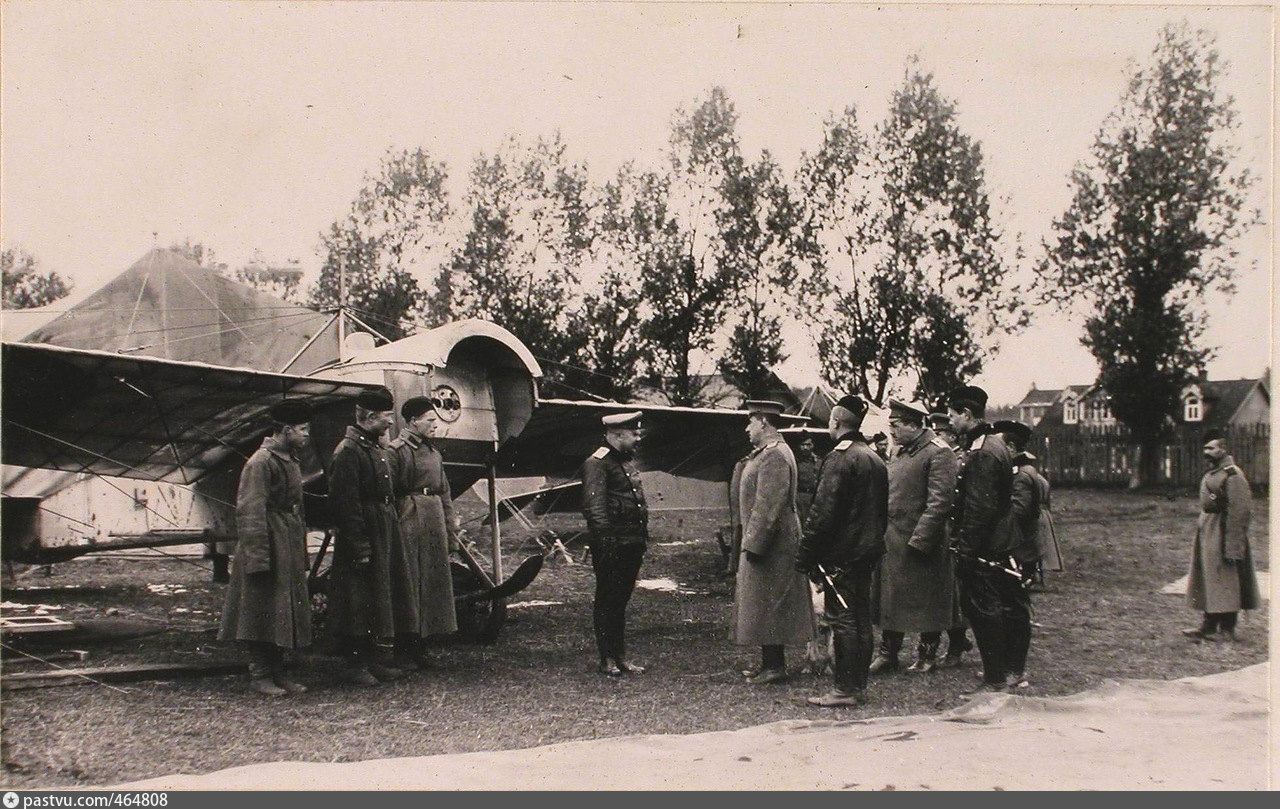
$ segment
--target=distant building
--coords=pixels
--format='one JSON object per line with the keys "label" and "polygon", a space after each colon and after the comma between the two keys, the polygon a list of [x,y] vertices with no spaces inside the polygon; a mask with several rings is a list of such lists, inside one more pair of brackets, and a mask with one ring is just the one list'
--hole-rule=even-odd
{"label": "distant building", "polygon": [[[1176,424],[1207,428],[1226,428],[1232,426],[1269,423],[1269,369],[1261,378],[1213,381],[1201,378],[1184,387],[1180,396],[1181,406],[1174,420]],[[1059,390],[1037,389],[1034,385],[1017,406],[1020,420],[1033,426],[1055,424],[1093,426],[1109,426],[1118,424],[1111,410],[1111,397],[1100,385],[1073,385]]]}

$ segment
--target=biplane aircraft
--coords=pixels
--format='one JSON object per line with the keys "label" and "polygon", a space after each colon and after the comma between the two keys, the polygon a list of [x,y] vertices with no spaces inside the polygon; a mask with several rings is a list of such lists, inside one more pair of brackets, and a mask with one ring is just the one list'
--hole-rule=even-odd
{"label": "biplane aircraft", "polygon": [[[488,478],[492,553],[491,574],[466,550],[454,569],[460,628],[491,641],[502,621],[503,600],[534,580],[543,556],[530,557],[505,581],[500,550],[496,480],[499,473],[547,477],[563,495],[584,459],[600,442],[600,415],[638,409],[647,412],[640,466],[706,480],[727,480],[734,461],[747,451],[744,411],[539,399],[540,364],[513,334],[487,321],[468,319],[376,347],[369,335],[353,335],[343,360],[303,376],[41,344],[3,343],[0,459],[5,465],[145,481],[185,503],[185,518],[165,526],[143,502],[146,529],[114,533],[50,509],[39,495],[6,495],[3,501],[3,559],[36,563],[57,561],[96,551],[175,544],[234,542],[234,497],[241,466],[269,428],[268,409],[283,398],[303,399],[315,407],[311,454],[303,459],[307,524],[320,530],[330,526],[322,470],[347,425],[354,422],[354,400],[362,390],[385,385],[399,404],[411,396],[430,396],[439,419],[437,435],[453,493],[460,493]],[[577,507],[578,496],[563,498]]]}

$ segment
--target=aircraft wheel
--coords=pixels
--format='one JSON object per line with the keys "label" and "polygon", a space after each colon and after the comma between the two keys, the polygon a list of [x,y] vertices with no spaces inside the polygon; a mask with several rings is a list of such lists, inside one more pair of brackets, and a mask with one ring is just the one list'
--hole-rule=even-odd
{"label": "aircraft wheel", "polygon": [[[505,620],[506,606],[504,599],[492,600],[483,600],[466,603],[455,602],[458,630],[453,636],[454,642],[488,644],[494,643]],[[455,561],[450,564],[455,597],[487,589],[487,583],[467,566]]]}

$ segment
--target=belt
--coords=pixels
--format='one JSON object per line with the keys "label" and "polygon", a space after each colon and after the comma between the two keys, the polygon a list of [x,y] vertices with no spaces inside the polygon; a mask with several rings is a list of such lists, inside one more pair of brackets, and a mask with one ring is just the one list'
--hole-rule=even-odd
{"label": "belt", "polygon": [[299,516],[302,510],[300,506],[295,505],[288,508],[272,507],[268,509],[275,513]]}
{"label": "belt", "polygon": [[443,490],[438,490],[427,487],[425,487],[419,490],[413,490],[408,494],[415,495],[420,494],[430,496],[443,496]]}
{"label": "belt", "polygon": [[374,498],[364,501],[368,503],[379,504],[393,505],[395,504],[395,500],[393,496],[387,495]]}

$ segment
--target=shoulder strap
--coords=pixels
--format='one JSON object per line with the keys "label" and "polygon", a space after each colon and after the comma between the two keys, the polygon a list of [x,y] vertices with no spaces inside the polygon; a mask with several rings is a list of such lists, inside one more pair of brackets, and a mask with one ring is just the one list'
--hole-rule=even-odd
{"label": "shoulder strap", "polygon": [[590,457],[596,459],[603,459],[608,455],[609,449],[608,447],[602,446],[592,453]]}

